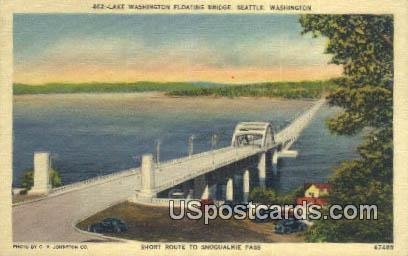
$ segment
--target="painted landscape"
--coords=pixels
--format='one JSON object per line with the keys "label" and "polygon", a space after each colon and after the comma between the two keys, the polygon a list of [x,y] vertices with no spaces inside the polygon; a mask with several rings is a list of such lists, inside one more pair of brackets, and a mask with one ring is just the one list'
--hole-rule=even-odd
{"label": "painted landscape", "polygon": [[276,82],[252,84],[243,84],[233,85],[199,82],[195,83],[181,82],[162,83],[148,82],[122,83],[93,83],[79,84],[57,83],[52,83],[40,85],[14,84],[14,95],[34,94],[87,93],[125,93],[148,92],[164,92],[169,96],[208,96],[231,97],[265,97],[291,99],[316,99],[331,92],[336,88],[336,84],[332,80],[327,81],[311,81],[289,82]]}
{"label": "painted landscape", "polygon": [[[104,242],[120,239],[156,242],[244,242],[393,243],[393,134],[393,17],[386,15],[142,15],[16,14],[14,18],[14,80],[13,235],[15,241]],[[198,221],[169,219],[168,204],[171,199],[199,200],[203,205],[231,205],[242,203],[300,205],[302,200],[320,205],[326,215],[332,205],[369,204],[379,207],[377,219],[321,219],[283,226],[286,222],[274,220],[217,220],[207,225]],[[106,229],[108,223],[121,223],[113,229]]]}

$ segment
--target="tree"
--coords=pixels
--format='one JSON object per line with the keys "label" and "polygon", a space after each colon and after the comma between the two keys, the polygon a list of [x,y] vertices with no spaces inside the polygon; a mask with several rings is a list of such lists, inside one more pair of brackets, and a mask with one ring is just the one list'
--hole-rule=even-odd
{"label": "tree", "polygon": [[[25,171],[24,172],[22,178],[21,184],[24,189],[25,187],[25,190],[26,192],[31,189],[34,184],[34,179],[33,177],[34,173],[33,169],[29,169]],[[51,186],[54,187],[58,187],[62,185],[61,178],[59,173],[57,170],[51,169],[50,172],[50,176]]]}
{"label": "tree", "polygon": [[299,197],[304,197],[305,191],[305,186],[303,185],[304,186],[300,186],[297,188],[292,192],[293,194],[293,196],[294,198]]}
{"label": "tree", "polygon": [[22,187],[25,188],[25,192],[26,192],[31,189],[31,188],[34,184],[33,174],[33,170],[31,169],[24,171],[23,174],[21,184]]}
{"label": "tree", "polygon": [[277,193],[273,190],[269,188],[256,187],[252,189],[249,196],[250,200],[257,203],[268,204],[277,204]]}
{"label": "tree", "polygon": [[358,242],[392,242],[392,214],[393,140],[392,129],[393,107],[393,17],[389,15],[302,15],[299,20],[303,30],[302,34],[310,33],[315,37],[322,36],[328,39],[326,53],[332,54],[331,63],[343,65],[343,76],[335,81],[339,87],[327,97],[329,105],[341,107],[343,111],[338,115],[327,120],[328,127],[334,133],[342,135],[351,135],[363,131],[365,135],[363,142],[358,149],[361,158],[345,162],[339,167],[335,169],[334,174],[330,181],[332,188],[328,199],[331,204],[377,204],[379,209],[378,220],[355,220],[351,221],[319,220],[307,234],[307,241],[318,241],[341,242],[349,241]]}
{"label": "tree", "polygon": [[293,191],[285,193],[278,193],[273,189],[269,188],[255,187],[251,190],[249,197],[250,200],[256,203],[260,203],[268,205],[283,205],[287,204],[290,205],[294,203],[295,202],[296,194],[299,189],[297,189]]}

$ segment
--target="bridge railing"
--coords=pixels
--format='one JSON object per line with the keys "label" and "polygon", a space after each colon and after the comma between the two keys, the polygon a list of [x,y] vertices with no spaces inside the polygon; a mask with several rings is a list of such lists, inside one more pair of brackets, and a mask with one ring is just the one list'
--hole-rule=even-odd
{"label": "bridge railing", "polygon": [[[133,168],[101,176],[98,176],[66,185],[60,187],[54,188],[50,191],[50,194],[54,194],[66,192],[72,190],[91,185],[94,185],[109,181],[118,178],[130,175],[141,175],[136,171],[140,171],[140,168]],[[188,156],[164,162],[157,166],[157,171],[162,172],[162,167],[166,167],[170,165],[180,164],[190,159],[195,159],[213,154],[219,153],[231,150],[233,147],[227,147],[225,148],[217,149],[213,151],[208,151],[192,155],[191,157]]]}
{"label": "bridge railing", "polygon": [[[165,181],[163,177],[159,176],[156,176],[157,179],[156,182],[157,185],[155,189],[156,192],[160,192],[179,184],[183,182],[194,178],[213,170],[233,163],[237,161],[234,153],[230,158],[227,158],[222,160],[218,160],[214,161],[214,164],[207,165],[200,168],[193,168],[187,165],[179,167],[181,168],[178,171],[178,178],[173,179],[169,181]],[[242,159],[248,157],[257,153],[265,149],[262,148],[249,146],[245,148],[249,149],[248,147],[255,148],[255,150],[249,150],[242,152],[238,155],[238,159]],[[230,147],[228,148],[233,152],[234,148]]]}
{"label": "bridge railing", "polygon": [[325,99],[320,99],[316,104],[307,111],[300,116],[293,122],[289,125],[276,134],[275,139],[277,141],[283,144],[283,148],[289,148],[298,137],[314,116],[316,113],[325,102]]}
{"label": "bridge railing", "polygon": [[[234,147],[230,146],[203,152],[163,162],[156,165],[156,169],[159,173],[165,168],[172,165],[182,164],[191,160],[212,155],[215,156],[220,153],[235,150],[237,153],[235,156],[225,160],[216,162],[215,166],[207,166],[199,169],[193,173],[183,175],[190,170],[189,166],[184,166],[185,170],[181,171],[181,177],[164,183],[160,180],[159,180],[157,189],[162,191],[163,186],[167,188],[180,183],[181,180],[184,181],[198,176],[212,169],[227,165],[241,159],[257,153],[257,151],[265,150],[255,145],[249,145],[241,148]],[[321,99],[311,108],[299,117],[291,124],[276,134],[275,139],[279,145],[280,142],[284,148],[288,148],[297,138],[321,106],[324,104],[325,100]],[[112,173],[107,175],[99,176],[60,187],[52,189],[50,193],[52,194],[61,193],[89,185],[98,184],[129,175],[141,175],[136,173],[141,169],[139,168],[134,168]],[[243,148],[248,148],[250,147],[256,149],[254,150],[244,151],[239,154],[238,153]]]}
{"label": "bridge railing", "polygon": [[81,181],[80,181],[66,185],[60,187],[54,188],[50,191],[50,194],[53,194],[65,192],[83,187],[91,185],[98,184],[119,178],[128,176],[133,175],[139,175],[141,174],[136,172],[140,170],[140,168],[131,168],[133,169],[129,169],[118,172],[116,172],[109,174],[95,177]]}
{"label": "bridge railing", "polygon": [[196,159],[202,157],[208,156],[212,154],[215,154],[228,151],[232,149],[234,147],[229,146],[227,147],[221,148],[203,152],[191,155],[192,156],[186,156],[179,158],[166,161],[159,163],[160,164],[155,166],[157,167],[170,165],[177,164],[193,159]]}
{"label": "bridge railing", "polygon": [[[183,206],[182,202],[184,202],[184,207],[187,207],[188,202],[193,201],[200,201],[200,199],[194,198],[187,199],[187,198],[178,199],[168,198],[149,198],[137,197],[137,196],[131,200],[135,201],[134,202],[147,204],[150,205],[160,206],[164,207],[168,207],[170,203],[170,200],[174,202],[174,206],[176,207]],[[219,206],[225,203],[221,200],[215,200],[214,203],[215,205]]]}

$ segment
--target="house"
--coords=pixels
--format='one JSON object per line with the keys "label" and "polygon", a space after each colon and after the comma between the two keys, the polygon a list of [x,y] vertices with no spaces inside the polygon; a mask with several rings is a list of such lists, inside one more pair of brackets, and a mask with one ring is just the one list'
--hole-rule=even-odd
{"label": "house", "polygon": [[305,191],[304,195],[305,197],[314,198],[318,198],[323,196],[327,196],[329,193],[330,188],[330,184],[326,183],[307,183],[309,184],[305,184]]}

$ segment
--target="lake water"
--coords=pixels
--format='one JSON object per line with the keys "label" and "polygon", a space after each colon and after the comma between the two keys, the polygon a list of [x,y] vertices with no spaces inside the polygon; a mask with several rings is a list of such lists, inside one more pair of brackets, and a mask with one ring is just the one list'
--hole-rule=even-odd
{"label": "lake water", "polygon": [[[155,153],[155,140],[161,140],[160,160],[166,160],[184,156],[188,151],[188,139],[190,135],[195,134],[194,152],[210,150],[212,133],[219,136],[218,148],[229,145],[235,124],[242,121],[270,121],[278,131],[294,118],[312,105],[313,101],[282,100],[243,98],[238,99],[218,98],[180,98],[166,97],[156,93],[144,94],[103,94],[35,95],[15,96],[14,101],[14,166],[13,185],[18,187],[23,170],[33,167],[33,152],[44,150],[52,153],[53,165],[60,171],[63,183],[66,184],[96,176],[122,170],[140,165],[139,158],[143,153]],[[285,191],[311,181],[325,181],[331,173],[333,167],[343,160],[355,157],[360,138],[331,135],[323,123],[326,118],[336,113],[336,109],[324,106],[292,147],[300,151],[297,159],[284,159],[280,164],[281,177],[275,184],[280,190]]]}

